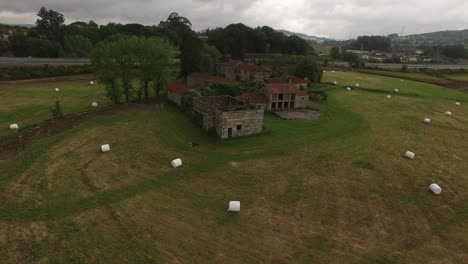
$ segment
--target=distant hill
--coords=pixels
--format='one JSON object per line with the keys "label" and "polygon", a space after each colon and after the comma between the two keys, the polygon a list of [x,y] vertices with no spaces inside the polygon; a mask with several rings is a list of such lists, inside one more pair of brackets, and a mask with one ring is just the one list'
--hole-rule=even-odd
{"label": "distant hill", "polygon": [[429,33],[418,34],[403,36],[399,36],[395,42],[400,44],[404,44],[417,46],[422,44],[429,45],[448,45],[461,44],[468,45],[468,29],[463,30],[453,30],[441,31]]}
{"label": "distant hill", "polygon": [[35,26],[32,24],[12,24],[4,23],[0,22],[0,25],[13,26],[28,28],[31,28]]}
{"label": "distant hill", "polygon": [[288,36],[295,35],[308,41],[314,41],[319,43],[323,43],[325,41],[330,40],[332,39],[322,37],[312,36],[301,33],[293,32],[285,30],[275,30],[282,33]]}

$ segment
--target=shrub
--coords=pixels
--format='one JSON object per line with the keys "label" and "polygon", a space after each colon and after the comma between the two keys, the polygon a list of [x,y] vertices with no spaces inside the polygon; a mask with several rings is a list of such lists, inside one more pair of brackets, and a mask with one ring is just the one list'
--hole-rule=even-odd
{"label": "shrub", "polygon": [[62,112],[60,104],[61,103],[57,100],[53,106],[49,108],[52,114],[53,118],[61,117],[63,115]]}

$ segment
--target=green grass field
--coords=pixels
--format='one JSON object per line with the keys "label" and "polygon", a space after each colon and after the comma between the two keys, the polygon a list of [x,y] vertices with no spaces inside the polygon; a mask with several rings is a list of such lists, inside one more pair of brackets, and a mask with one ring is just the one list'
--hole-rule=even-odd
{"label": "green grass field", "polygon": [[[22,84],[2,85],[0,88],[0,97],[4,101],[0,105],[0,123],[2,128],[8,128],[10,124],[15,123],[19,124],[20,129],[25,129],[31,127],[32,125],[41,123],[45,120],[53,117],[48,107],[52,107],[57,99],[61,102],[62,111],[64,115],[72,113],[91,109],[91,102],[97,102],[103,105],[109,103],[105,96],[103,88],[98,85],[90,85],[89,82],[82,81],[80,82],[67,82],[31,84]],[[11,132],[5,129],[0,129],[0,145],[7,140]],[[61,92],[55,92],[55,88],[59,88]]]}
{"label": "green grass field", "polygon": [[[329,98],[327,103],[311,105],[324,113],[319,121],[282,120],[268,113],[265,119],[267,133],[257,136],[224,141],[207,136],[176,108],[170,105],[154,105],[104,116],[96,116],[62,133],[33,142],[28,149],[5,161],[0,161],[0,255],[1,263],[466,263],[468,240],[467,213],[468,161],[468,95],[428,84],[357,73],[337,72],[326,74],[325,81],[338,80],[339,86],[326,88]],[[395,88],[418,96],[396,95],[387,100],[386,94],[358,90],[346,91],[342,85],[357,83],[363,87],[387,90]],[[227,205],[230,200],[240,200],[242,211],[238,214],[227,213]],[[437,182],[443,189],[442,195],[436,196],[428,192],[428,184]],[[179,169],[172,169],[169,161],[179,156],[185,164]],[[99,151],[100,144],[110,143],[112,151],[104,154]],[[408,149],[417,154],[415,160],[407,160],[403,156]],[[4,94],[10,108],[20,103]],[[91,87],[89,94],[103,94],[99,87]],[[428,126],[421,121],[426,117],[432,118],[433,124]],[[442,114],[448,110],[453,112],[452,118]],[[81,87],[80,82],[63,87]],[[22,109],[18,107],[14,115],[21,115]],[[27,99],[21,99],[23,105],[28,106]],[[455,107],[454,99],[463,103]]]}
{"label": "green grass field", "polygon": [[453,80],[462,81],[468,82],[468,74],[459,74],[455,75],[449,75],[446,77]]}

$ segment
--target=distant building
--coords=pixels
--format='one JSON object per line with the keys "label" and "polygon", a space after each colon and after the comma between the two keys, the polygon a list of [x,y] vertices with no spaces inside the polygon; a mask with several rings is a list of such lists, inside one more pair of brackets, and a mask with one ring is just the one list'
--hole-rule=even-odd
{"label": "distant building", "polygon": [[348,52],[359,55],[361,59],[369,59],[372,53],[370,51],[360,50],[347,50],[347,52]]}
{"label": "distant building", "polygon": [[218,74],[229,80],[236,81],[252,81],[258,78],[264,79],[269,77],[269,71],[265,68],[259,65],[250,63],[246,63],[239,60],[230,60],[230,61],[217,65],[217,70]]}
{"label": "distant building", "polygon": [[198,36],[198,39],[205,41],[208,41],[208,36],[204,35],[200,35],[202,36]]}
{"label": "distant building", "polygon": [[266,96],[268,100],[267,109],[272,111],[293,109],[300,108],[307,108],[309,101],[309,97],[307,93],[299,89],[293,84],[266,84],[264,91]]}
{"label": "distant building", "polygon": [[190,90],[190,87],[189,87],[182,82],[180,81],[174,81],[168,85],[167,98],[171,101],[175,103],[179,106],[181,106],[182,102],[181,100],[182,98],[183,93],[188,90]]}
{"label": "distant building", "polygon": [[199,123],[206,132],[212,129],[214,129],[219,137],[223,139],[234,137],[238,137],[258,134],[262,132],[263,128],[264,110],[260,109],[250,109],[248,103],[230,96],[201,96],[193,98],[193,116],[197,123]]}

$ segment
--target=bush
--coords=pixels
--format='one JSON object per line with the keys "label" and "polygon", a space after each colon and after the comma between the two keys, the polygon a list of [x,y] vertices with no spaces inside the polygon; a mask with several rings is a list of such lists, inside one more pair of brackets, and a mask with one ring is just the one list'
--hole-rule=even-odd
{"label": "bush", "polygon": [[61,103],[57,100],[53,106],[49,108],[52,114],[53,119],[54,118],[61,117],[63,115],[62,112],[60,104]]}

